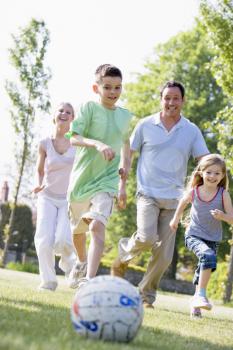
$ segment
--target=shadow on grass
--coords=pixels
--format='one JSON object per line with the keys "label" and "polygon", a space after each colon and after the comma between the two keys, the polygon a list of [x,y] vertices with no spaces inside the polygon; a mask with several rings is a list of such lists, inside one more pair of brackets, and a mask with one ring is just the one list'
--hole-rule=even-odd
{"label": "shadow on grass", "polygon": [[[196,350],[208,349],[209,350],[232,350],[232,346],[222,346],[213,344],[207,340],[198,339],[194,336],[182,336],[176,333],[169,332],[156,328],[145,326],[142,327],[134,341],[128,344],[110,343],[98,341],[92,341],[81,338],[74,332],[70,319],[70,310],[65,307],[59,307],[51,305],[46,305],[42,302],[19,299],[17,300],[5,297],[1,299],[2,305],[0,315],[0,349],[9,350],[77,350],[107,350],[111,349],[124,350],[130,349],[139,350],[179,350],[183,349]],[[173,320],[175,323],[175,318],[173,315]]]}

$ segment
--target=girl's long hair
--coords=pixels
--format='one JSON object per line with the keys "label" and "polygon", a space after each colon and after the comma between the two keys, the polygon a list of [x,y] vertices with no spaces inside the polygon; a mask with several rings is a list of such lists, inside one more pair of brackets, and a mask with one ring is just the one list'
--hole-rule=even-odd
{"label": "girl's long hair", "polygon": [[229,181],[228,180],[226,165],[224,158],[221,155],[217,154],[209,154],[207,155],[202,157],[191,175],[190,179],[187,184],[187,189],[189,190],[195,187],[203,184],[202,171],[206,170],[209,166],[216,165],[220,166],[223,174],[224,175],[222,179],[218,185],[220,187],[222,187],[227,190]]}

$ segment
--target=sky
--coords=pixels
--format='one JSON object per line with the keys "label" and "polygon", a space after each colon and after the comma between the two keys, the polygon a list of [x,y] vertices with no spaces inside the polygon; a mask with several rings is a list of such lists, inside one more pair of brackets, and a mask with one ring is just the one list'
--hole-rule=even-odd
{"label": "sky", "polygon": [[[11,105],[4,87],[6,79],[14,81],[16,74],[9,61],[9,55],[8,51],[13,45],[11,34],[17,34],[19,28],[27,26],[31,19],[44,20],[50,33],[50,43],[48,47],[46,63],[51,68],[52,76],[49,85],[49,91],[53,110],[62,101],[70,101],[76,109],[81,102],[95,98],[92,91],[93,75],[97,66],[104,63],[110,63],[119,67],[123,71],[124,82],[132,81],[134,72],[143,73],[145,61],[153,54],[153,49],[157,44],[166,42],[170,38],[179,32],[191,29],[194,24],[194,19],[198,14],[199,0],[193,0],[71,0],[6,0],[0,23],[0,99],[1,103],[0,124],[0,147],[1,151],[0,164],[0,188],[4,180],[8,180],[14,166],[13,148],[14,144],[14,135],[11,125],[9,110]],[[41,122],[41,127],[45,137],[51,132],[52,124],[52,116],[43,116]]]}

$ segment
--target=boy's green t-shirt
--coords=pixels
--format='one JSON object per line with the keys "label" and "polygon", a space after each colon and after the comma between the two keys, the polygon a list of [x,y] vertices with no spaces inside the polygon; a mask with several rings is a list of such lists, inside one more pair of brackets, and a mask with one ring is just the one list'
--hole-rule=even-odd
{"label": "boy's green t-shirt", "polygon": [[121,107],[117,107],[113,110],[108,109],[96,102],[90,101],[80,107],[77,118],[72,122],[68,138],[74,134],[78,134],[84,137],[100,141],[105,144],[111,146],[115,153],[115,158],[111,161],[106,161],[101,153],[92,147],[77,147],[77,150],[70,178],[68,190],[68,202],[79,201],[83,201],[92,197],[97,193],[104,192],[116,193],[118,189],[118,185],[119,179],[118,170],[120,159],[121,148],[123,144],[129,137],[129,126],[132,115],[129,111]]}

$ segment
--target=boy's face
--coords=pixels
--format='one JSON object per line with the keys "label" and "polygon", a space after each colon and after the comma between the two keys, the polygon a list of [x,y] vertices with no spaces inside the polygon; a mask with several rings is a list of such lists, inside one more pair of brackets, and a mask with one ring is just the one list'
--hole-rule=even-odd
{"label": "boy's face", "polygon": [[95,93],[99,94],[100,98],[100,101],[103,106],[107,108],[112,109],[115,107],[115,104],[118,100],[121,94],[122,88],[122,79],[119,77],[115,77],[107,76],[103,78],[102,77],[102,81],[93,85],[93,89]]}

